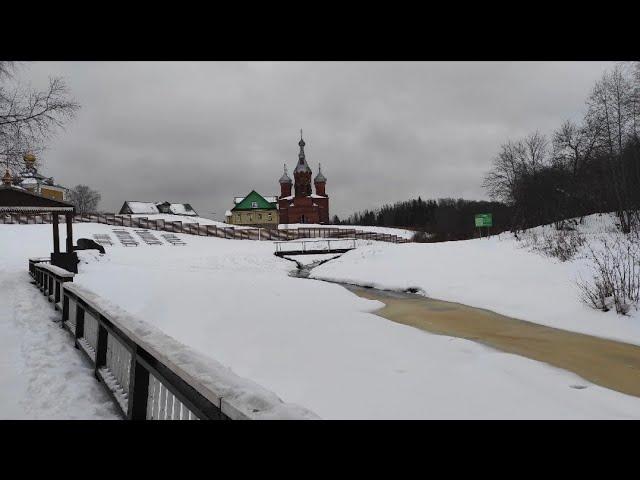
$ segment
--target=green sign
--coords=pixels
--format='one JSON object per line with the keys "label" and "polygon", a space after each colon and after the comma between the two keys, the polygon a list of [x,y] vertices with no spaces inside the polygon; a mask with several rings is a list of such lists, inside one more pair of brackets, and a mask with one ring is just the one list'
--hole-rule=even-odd
{"label": "green sign", "polygon": [[475,215],[475,226],[478,227],[491,227],[492,225],[492,214],[488,213],[489,214],[479,214]]}

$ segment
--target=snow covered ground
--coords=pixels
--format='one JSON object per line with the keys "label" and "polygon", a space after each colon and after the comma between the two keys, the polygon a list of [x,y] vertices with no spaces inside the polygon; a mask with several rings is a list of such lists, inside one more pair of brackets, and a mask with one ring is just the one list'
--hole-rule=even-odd
{"label": "snow covered ground", "polygon": [[[3,224],[0,229],[0,419],[116,419],[120,418],[110,398],[94,377],[93,370],[75,348],[69,334],[53,321],[60,317],[38,289],[31,285],[25,262],[29,256],[39,256],[50,249],[51,227],[34,229],[27,225],[18,227]],[[34,233],[46,240],[30,243]],[[30,232],[25,239],[21,234],[25,232]]]}
{"label": "snow covered ground", "polygon": [[[310,277],[314,278],[340,281],[386,289],[406,289],[412,287],[421,289],[426,296],[492,310],[505,315],[557,328],[594,335],[640,345],[640,312],[633,311],[630,316],[621,316],[612,311],[606,313],[591,309],[580,301],[576,280],[590,278],[590,263],[581,255],[564,263],[531,250],[531,233],[542,235],[543,231],[550,232],[553,227],[544,226],[520,235],[522,241],[518,241],[509,233],[483,239],[421,244],[390,244],[376,243],[350,252],[313,270]],[[592,241],[616,234],[612,217],[608,215],[592,215],[578,228]]]}
{"label": "snow covered ground", "polygon": [[[595,386],[571,373],[535,361],[497,351],[468,340],[436,335],[389,321],[371,313],[382,304],[360,298],[338,285],[289,277],[294,263],[274,256],[274,243],[178,235],[187,242],[187,247],[160,246],[108,247],[105,257],[84,251],[75,282],[151,323],[175,339],[231,368],[236,374],[249,379],[276,393],[282,400],[304,406],[324,418],[640,418],[640,399]],[[374,283],[412,286],[427,275],[416,276],[406,283],[394,262],[400,259],[406,274],[424,269],[438,254],[400,255],[403,250],[441,248],[447,244],[391,245],[371,243],[317,268],[326,272],[335,262],[346,277],[364,277],[365,257],[387,269],[387,276],[374,269]],[[45,255],[50,249],[50,225],[0,225],[1,257],[8,257],[25,275],[12,281],[23,281],[38,296],[38,291],[27,283],[27,257]],[[532,266],[535,279],[547,271],[546,282],[559,274],[554,263],[504,240],[484,240],[481,246],[466,241],[472,250],[464,256],[474,263],[478,254],[494,251],[492,259],[510,263],[517,281],[532,294],[526,275],[517,269]],[[453,283],[441,260],[439,269],[427,269],[459,294],[470,281],[464,277]],[[90,237],[90,233],[108,233],[111,226],[92,224],[75,225],[76,236]],[[482,261],[466,270],[466,275],[481,275],[474,284],[489,280]],[[2,369],[10,384],[17,382],[11,362],[4,360]],[[456,256],[462,251],[445,249],[438,255]],[[608,323],[610,317],[601,314],[602,321]],[[10,331],[4,320],[0,329]],[[506,276],[506,267],[499,267]]]}

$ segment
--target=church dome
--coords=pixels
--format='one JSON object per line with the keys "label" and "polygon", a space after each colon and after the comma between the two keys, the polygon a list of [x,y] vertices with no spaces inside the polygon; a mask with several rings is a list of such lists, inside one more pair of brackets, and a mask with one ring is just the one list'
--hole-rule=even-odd
{"label": "church dome", "polygon": [[2,178],[2,183],[5,185],[11,185],[13,178],[11,174],[8,169],[7,169],[3,177]]}
{"label": "church dome", "polygon": [[294,175],[302,172],[307,173],[311,173],[311,170],[307,163],[305,154],[304,149],[305,143],[302,137],[302,129],[301,132],[301,136],[300,140],[298,144],[300,148],[298,155],[298,162],[294,171]]}
{"label": "church dome", "polygon": [[279,183],[284,184],[291,184],[292,182],[291,178],[289,176],[287,171],[286,164],[284,166],[284,172],[282,176],[280,177],[279,182]]}
{"label": "church dome", "polygon": [[36,160],[36,156],[33,153],[29,152],[30,153],[26,153],[23,157],[24,162],[33,164]]}
{"label": "church dome", "polygon": [[326,177],[322,174],[321,169],[321,165],[319,164],[318,174],[315,176],[314,181],[316,183],[326,183],[327,180]]}

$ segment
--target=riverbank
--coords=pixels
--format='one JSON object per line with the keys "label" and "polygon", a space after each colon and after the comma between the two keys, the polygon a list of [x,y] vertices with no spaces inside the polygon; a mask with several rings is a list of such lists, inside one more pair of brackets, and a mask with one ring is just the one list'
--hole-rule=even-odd
{"label": "riverbank", "polygon": [[[413,289],[433,298],[491,310],[503,315],[559,329],[640,345],[640,312],[632,307],[626,316],[618,315],[612,310],[607,313],[591,308],[580,300],[581,293],[577,283],[592,278],[592,265],[584,252],[565,262],[543,255],[532,249],[529,242],[520,241],[508,232],[499,235],[481,239],[436,243],[388,245],[378,243],[363,246],[313,270],[309,278],[321,279],[399,291]],[[604,239],[615,238],[616,232],[610,215],[586,217],[580,231],[594,246]],[[544,226],[526,232],[540,236],[554,226]]]}
{"label": "riverbank", "polygon": [[[640,397],[640,347],[633,345],[544,326],[504,316],[488,310],[479,309],[459,304],[430,299],[416,294],[398,293],[347,285],[346,288],[362,298],[381,301],[386,305],[374,313],[386,319],[433,333],[472,340],[504,352],[511,353],[549,364],[555,367],[570,371],[591,382],[619,392]],[[576,384],[573,388],[584,388],[584,385]]]}

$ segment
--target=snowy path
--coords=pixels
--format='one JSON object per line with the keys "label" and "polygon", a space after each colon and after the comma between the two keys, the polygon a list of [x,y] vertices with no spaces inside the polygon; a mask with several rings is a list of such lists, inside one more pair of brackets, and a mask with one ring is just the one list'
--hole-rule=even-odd
{"label": "snowy path", "polygon": [[0,272],[0,419],[115,419],[119,417],[109,397],[95,378],[92,370],[74,347],[69,334],[53,321],[58,315],[37,288],[32,285],[25,269],[21,271],[3,268]]}

